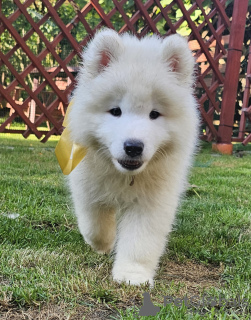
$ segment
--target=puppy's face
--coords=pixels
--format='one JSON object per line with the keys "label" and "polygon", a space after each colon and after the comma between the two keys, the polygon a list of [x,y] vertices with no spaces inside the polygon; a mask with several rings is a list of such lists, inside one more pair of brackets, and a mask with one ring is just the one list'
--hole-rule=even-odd
{"label": "puppy's face", "polygon": [[171,139],[175,125],[171,119],[174,115],[168,112],[166,105],[166,101],[163,103],[155,90],[148,84],[142,82],[139,84],[137,77],[133,78],[126,77],[122,82],[117,78],[113,86],[108,86],[106,93],[106,99],[100,101],[103,107],[99,109],[93,114],[97,119],[95,133],[95,137],[107,152],[116,168],[123,173],[136,174],[143,170],[155,155],[161,155],[161,147],[171,143]]}
{"label": "puppy's face", "polygon": [[[107,119],[106,123],[104,122],[101,128],[105,128],[107,133],[106,139],[106,143],[111,155],[113,163],[118,170],[125,173],[127,172],[135,174],[142,171],[157,152],[160,151],[161,146],[168,144],[170,137],[168,130],[165,129],[163,115],[157,110],[151,110],[147,107],[139,107],[141,112],[133,112],[124,108],[122,102],[122,106],[113,108],[109,112],[109,116],[112,119]],[[121,113],[121,116],[114,116],[114,113]]]}
{"label": "puppy's face", "polygon": [[106,30],[96,36],[84,55],[84,66],[78,80],[78,86],[73,95],[75,105],[71,115],[71,130],[74,141],[90,147],[95,140],[100,148],[97,152],[104,153],[111,159],[115,167],[121,172],[131,174],[136,174],[142,171],[153,158],[163,155],[165,149],[183,133],[181,129],[186,119],[187,109],[193,104],[191,92],[192,73],[194,62],[185,40],[177,36],[170,36],[164,41],[155,37],[141,40],[128,36],[119,37],[114,31]]}

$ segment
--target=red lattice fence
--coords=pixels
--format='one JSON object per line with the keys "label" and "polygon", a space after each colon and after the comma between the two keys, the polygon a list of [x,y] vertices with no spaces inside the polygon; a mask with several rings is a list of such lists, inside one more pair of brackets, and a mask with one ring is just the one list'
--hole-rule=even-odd
{"label": "red lattice fence", "polygon": [[[219,143],[231,143],[237,89],[239,74],[240,62],[248,0],[235,0],[231,23],[225,9],[226,0],[193,0],[185,2],[180,0],[94,0],[87,2],[83,8],[78,4],[85,2],[78,0],[44,0],[40,1],[30,0],[6,0],[13,5],[11,10],[3,3],[0,9],[0,36],[7,44],[0,43],[0,68],[2,76],[0,83],[0,132],[9,132],[22,133],[25,138],[34,133],[43,143],[53,134],[59,135],[62,131],[62,123],[68,103],[68,97],[74,86],[74,80],[77,73],[80,53],[96,31],[104,26],[115,29],[120,33],[129,31],[140,38],[150,33],[156,33],[164,37],[176,32],[187,36],[198,63],[198,73],[197,94],[203,122],[201,132],[201,138],[209,141],[213,140]],[[243,141],[249,133],[245,131],[246,120],[250,118],[246,110],[244,119],[242,116],[243,132],[234,140]]]}

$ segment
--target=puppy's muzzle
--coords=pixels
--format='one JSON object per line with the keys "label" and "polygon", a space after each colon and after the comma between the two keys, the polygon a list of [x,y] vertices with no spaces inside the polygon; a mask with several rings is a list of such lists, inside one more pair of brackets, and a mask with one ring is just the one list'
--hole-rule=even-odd
{"label": "puppy's muzzle", "polygon": [[134,157],[141,156],[144,148],[144,146],[143,142],[136,140],[126,140],[124,144],[124,149],[127,155],[132,158]]}
{"label": "puppy's muzzle", "polygon": [[126,140],[124,144],[124,150],[127,156],[126,159],[118,160],[119,164],[124,168],[131,171],[136,170],[142,166],[143,162],[140,158],[143,152],[144,146],[143,142],[136,140]]}

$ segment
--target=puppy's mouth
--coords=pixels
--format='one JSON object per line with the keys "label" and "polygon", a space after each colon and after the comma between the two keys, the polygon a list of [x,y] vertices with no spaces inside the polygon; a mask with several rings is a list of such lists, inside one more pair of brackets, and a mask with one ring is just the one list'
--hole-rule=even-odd
{"label": "puppy's mouth", "polygon": [[132,170],[131,171],[135,170],[139,168],[143,165],[143,162],[138,160],[117,160],[120,165],[124,168],[128,170]]}

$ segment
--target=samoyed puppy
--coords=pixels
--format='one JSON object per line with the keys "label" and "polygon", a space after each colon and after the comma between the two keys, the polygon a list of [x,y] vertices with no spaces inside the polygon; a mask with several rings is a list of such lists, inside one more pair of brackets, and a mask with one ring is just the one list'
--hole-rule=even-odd
{"label": "samoyed puppy", "polygon": [[193,95],[193,71],[195,62],[186,40],[178,35],[172,35],[162,39],[156,36],[150,36],[139,40],[134,36],[128,34],[118,35],[114,30],[104,29],[96,34],[83,54],[83,64],[78,75],[77,84],[72,96],[73,104],[69,117],[69,128],[72,140],[77,144],[87,148],[87,155],[69,175],[69,182],[80,232],[88,244],[99,253],[115,252],[115,258],[112,274],[115,281],[137,285],[147,282],[153,285],[153,279],[159,260],[165,249],[167,235],[171,230],[178,204],[186,183],[187,175],[195,148],[198,131],[198,118],[196,101]]}

